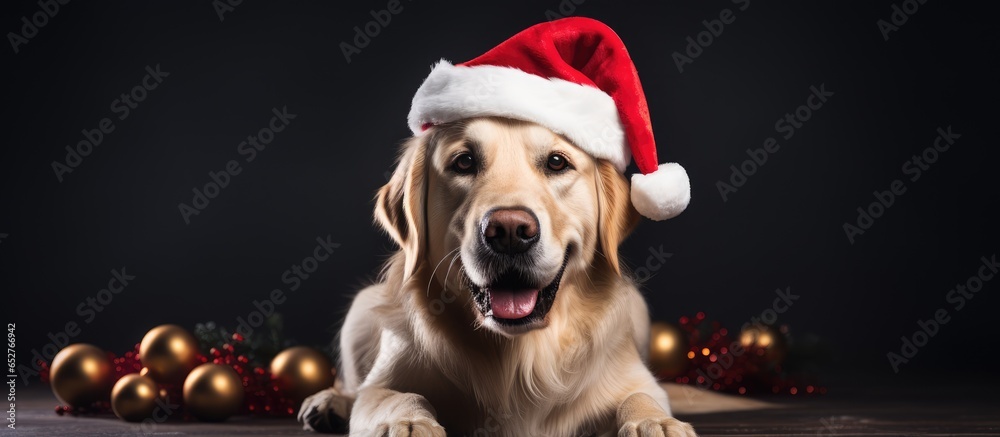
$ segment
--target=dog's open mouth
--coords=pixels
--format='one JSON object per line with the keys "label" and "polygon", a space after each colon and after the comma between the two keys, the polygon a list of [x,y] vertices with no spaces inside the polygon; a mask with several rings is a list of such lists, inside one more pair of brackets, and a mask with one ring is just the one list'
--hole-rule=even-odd
{"label": "dog's open mouth", "polygon": [[533,284],[517,271],[512,270],[501,275],[486,286],[479,286],[468,281],[477,305],[483,316],[491,318],[499,324],[507,326],[517,326],[526,325],[541,321],[545,318],[554,301],[558,290],[569,258],[570,250],[567,250],[563,262],[554,278],[546,285]]}

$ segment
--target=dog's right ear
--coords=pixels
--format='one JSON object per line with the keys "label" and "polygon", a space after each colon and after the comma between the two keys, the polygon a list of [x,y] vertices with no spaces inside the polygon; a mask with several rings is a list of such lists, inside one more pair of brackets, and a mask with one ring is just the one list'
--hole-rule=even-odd
{"label": "dog's right ear", "polygon": [[426,177],[425,173],[426,147],[428,135],[412,138],[404,144],[396,168],[387,184],[380,189],[376,197],[375,220],[403,250],[405,257],[404,278],[409,278],[416,266],[419,258],[423,252],[421,235],[425,235],[425,207]]}

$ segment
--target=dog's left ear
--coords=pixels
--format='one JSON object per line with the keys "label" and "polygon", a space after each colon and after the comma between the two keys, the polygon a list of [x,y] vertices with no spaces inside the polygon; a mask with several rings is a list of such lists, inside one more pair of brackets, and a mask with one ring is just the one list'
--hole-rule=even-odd
{"label": "dog's left ear", "polygon": [[599,217],[598,229],[599,234],[598,241],[600,249],[609,265],[616,273],[621,274],[618,256],[618,247],[638,223],[641,217],[631,203],[628,182],[609,161],[599,160],[597,170]]}
{"label": "dog's left ear", "polygon": [[410,138],[403,146],[397,166],[388,183],[379,190],[376,198],[375,217],[377,223],[387,232],[403,251],[405,257],[404,278],[409,278],[413,273],[419,258],[423,253],[421,236],[425,234],[425,203],[426,182],[425,167],[426,143],[428,136]]}

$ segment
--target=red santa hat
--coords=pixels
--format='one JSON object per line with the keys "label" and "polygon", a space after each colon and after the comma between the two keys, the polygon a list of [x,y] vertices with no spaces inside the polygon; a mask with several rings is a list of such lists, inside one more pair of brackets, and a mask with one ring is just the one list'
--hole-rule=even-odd
{"label": "red santa hat", "polygon": [[498,116],[534,122],[564,136],[593,157],[608,160],[623,174],[632,158],[641,173],[631,175],[631,202],[645,218],[664,220],[680,214],[690,202],[690,183],[685,170],[677,163],[659,164],[646,101],[635,67],[622,41],[611,28],[593,19],[572,17],[535,25],[519,33],[482,55],[470,61],[456,65],[444,60],[437,63],[414,96],[408,119],[409,128],[417,135],[434,125],[479,116]]}

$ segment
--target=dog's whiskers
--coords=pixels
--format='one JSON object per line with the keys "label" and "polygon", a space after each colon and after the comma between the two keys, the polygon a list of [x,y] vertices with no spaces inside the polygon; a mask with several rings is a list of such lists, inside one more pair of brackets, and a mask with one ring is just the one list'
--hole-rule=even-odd
{"label": "dog's whiskers", "polygon": [[461,253],[456,253],[452,258],[451,262],[449,263],[449,267],[446,273],[443,287],[445,292],[448,290],[448,284],[450,276],[450,272],[456,260],[460,257]]}
{"label": "dog's whiskers", "polygon": [[[429,298],[430,292],[430,287],[432,283],[437,270],[440,266],[446,259],[454,253],[461,249],[457,247],[445,254],[437,264],[433,270],[430,276],[429,281],[426,288],[426,294]],[[446,280],[447,283],[447,277]]]}

